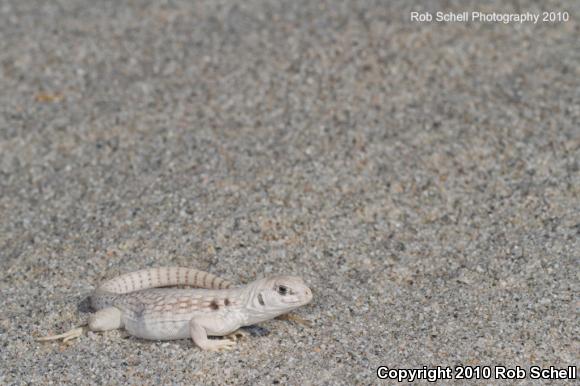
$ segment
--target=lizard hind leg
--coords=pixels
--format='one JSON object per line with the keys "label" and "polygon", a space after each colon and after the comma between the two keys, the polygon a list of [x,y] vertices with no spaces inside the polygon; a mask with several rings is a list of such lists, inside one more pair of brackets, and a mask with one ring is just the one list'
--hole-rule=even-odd
{"label": "lizard hind leg", "polygon": [[89,329],[92,331],[105,331],[117,329],[121,328],[125,325],[122,320],[122,311],[115,307],[107,307],[96,312],[90,316],[89,321]]}
{"label": "lizard hind leg", "polygon": [[62,339],[63,343],[65,343],[73,339],[79,338],[83,334],[85,327],[83,326],[79,326],[64,333],[56,335],[51,335],[43,337],[36,338],[35,340],[41,342],[56,340]]}
{"label": "lizard hind leg", "polygon": [[[122,314],[120,310],[114,307],[109,307],[100,310],[91,315],[89,319],[88,328],[91,331],[104,331],[116,329],[123,327]],[[62,339],[63,343],[70,341],[70,340],[78,338],[83,335],[86,325],[83,325],[70,330],[64,333],[56,335],[52,335],[38,338],[35,340],[42,342]]]}

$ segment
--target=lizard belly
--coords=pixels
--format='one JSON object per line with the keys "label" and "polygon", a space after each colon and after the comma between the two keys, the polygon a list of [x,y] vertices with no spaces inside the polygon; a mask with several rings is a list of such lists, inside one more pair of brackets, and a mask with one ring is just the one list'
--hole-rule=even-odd
{"label": "lizard belly", "polygon": [[[189,316],[177,319],[168,315],[164,315],[154,319],[146,318],[132,318],[128,317],[124,318],[124,325],[127,332],[133,336],[145,339],[154,340],[166,340],[185,339],[191,337],[190,326],[191,319],[196,319],[194,315]],[[237,330],[241,325],[235,318],[230,319],[215,315],[202,315],[203,322],[202,324],[209,336],[223,336],[231,333]]]}
{"label": "lizard belly", "polygon": [[154,319],[135,318],[125,318],[125,328],[127,332],[133,336],[145,339],[154,340],[167,340],[184,339],[190,337],[189,324],[189,319],[179,319],[162,317]]}
{"label": "lizard belly", "polygon": [[237,330],[244,325],[244,320],[241,314],[233,312],[219,312],[205,315],[199,319],[199,323],[205,328],[208,336],[222,336],[227,335]]}

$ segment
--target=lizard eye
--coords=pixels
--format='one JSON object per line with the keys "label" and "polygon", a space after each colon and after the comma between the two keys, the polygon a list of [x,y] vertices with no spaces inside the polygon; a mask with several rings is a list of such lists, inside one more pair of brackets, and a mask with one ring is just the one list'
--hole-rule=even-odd
{"label": "lizard eye", "polygon": [[288,294],[289,290],[286,286],[280,285],[279,285],[276,290],[280,295],[284,296]]}

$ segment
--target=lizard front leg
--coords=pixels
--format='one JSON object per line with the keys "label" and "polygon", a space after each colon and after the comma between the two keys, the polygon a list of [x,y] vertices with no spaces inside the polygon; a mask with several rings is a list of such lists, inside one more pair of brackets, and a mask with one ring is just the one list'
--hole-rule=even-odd
{"label": "lizard front leg", "polygon": [[212,340],[208,339],[208,330],[214,331],[217,330],[225,329],[225,324],[222,318],[210,317],[198,317],[190,320],[189,324],[190,334],[194,343],[203,350],[216,351],[221,351],[230,350],[235,346],[236,342],[228,339]]}
{"label": "lizard front leg", "polygon": [[41,337],[36,338],[35,340],[41,342],[56,340],[62,339],[62,343],[66,343],[71,340],[76,339],[83,335],[86,326],[79,326],[68,331],[64,333],[56,335],[52,335]]}

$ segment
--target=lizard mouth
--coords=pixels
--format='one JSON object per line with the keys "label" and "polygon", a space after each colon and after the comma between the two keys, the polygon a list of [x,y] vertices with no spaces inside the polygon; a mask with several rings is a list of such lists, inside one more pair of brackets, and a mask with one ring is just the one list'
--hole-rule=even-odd
{"label": "lizard mouth", "polygon": [[313,297],[312,292],[309,288],[305,288],[304,292],[294,301],[292,303],[298,306],[307,304],[311,301]]}

